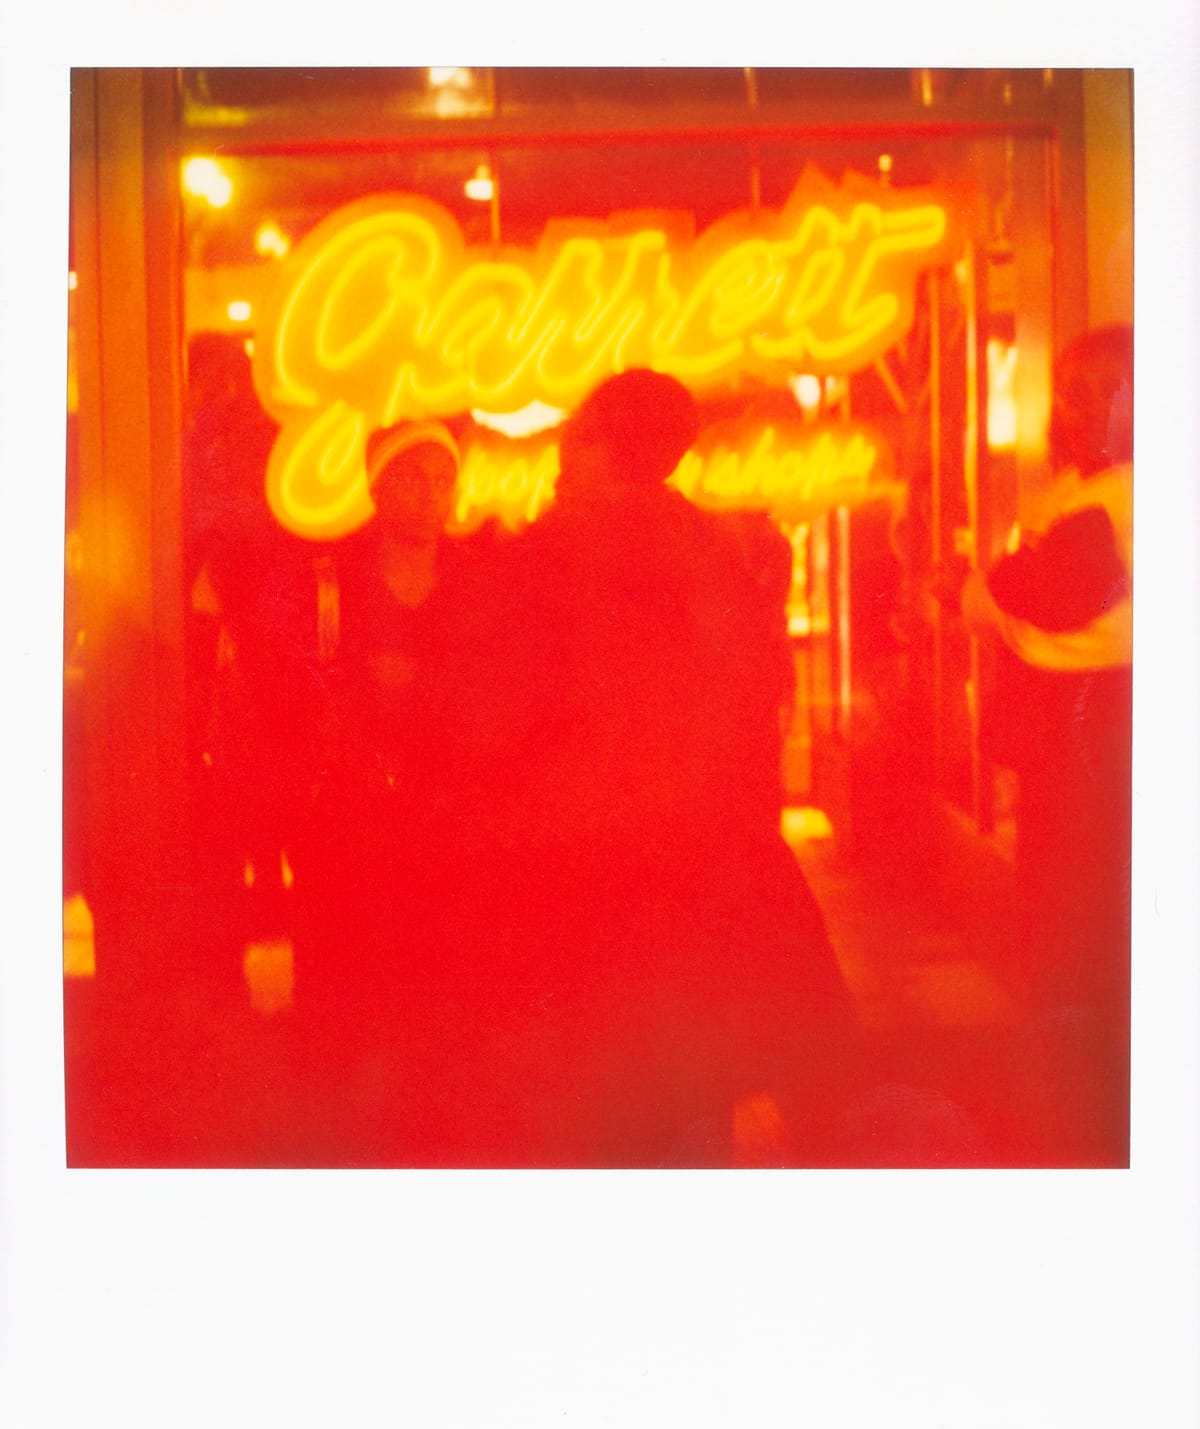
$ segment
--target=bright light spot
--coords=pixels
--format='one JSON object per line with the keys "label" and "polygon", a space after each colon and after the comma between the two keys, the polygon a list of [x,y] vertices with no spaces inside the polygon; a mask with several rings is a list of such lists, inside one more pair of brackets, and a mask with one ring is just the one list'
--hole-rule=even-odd
{"label": "bright light spot", "polygon": [[92,915],[84,897],[78,893],[64,902],[63,909],[64,957],[64,977],[94,977],[96,969],[95,960],[94,927]]}
{"label": "bright light spot", "polygon": [[833,837],[833,829],[828,817],[822,810],[808,806],[791,806],[783,808],[781,816],[781,833],[786,842],[790,845],[800,842],[827,840]]}
{"label": "bright light spot", "polygon": [[478,425],[496,431],[513,438],[528,436],[558,426],[568,415],[566,410],[539,401],[535,401],[512,413],[493,413],[472,409],[471,416]]}
{"label": "bright light spot", "polygon": [[286,851],[281,851],[280,858],[280,870],[281,882],[284,889],[290,889],[294,886],[295,878],[294,873],[287,856]]}
{"label": "bright light spot", "polygon": [[813,412],[819,408],[822,396],[822,385],[820,379],[812,374],[801,374],[790,379],[791,390],[801,408],[806,412]]}
{"label": "bright light spot", "polygon": [[290,240],[274,223],[268,222],[260,225],[255,237],[255,248],[259,255],[283,258],[290,249]]}
{"label": "bright light spot", "polygon": [[429,82],[432,88],[452,87],[460,89],[469,89],[473,82],[473,76],[470,68],[452,67],[429,67]]}
{"label": "bright light spot", "polygon": [[880,173],[886,175],[892,172],[894,163],[893,156],[885,153],[879,156],[878,161],[878,169]]}
{"label": "bright light spot", "polygon": [[218,162],[210,158],[194,157],[184,161],[182,171],[183,185],[186,192],[206,200],[212,207],[219,208],[225,207],[231,199],[233,191],[232,181]]}
{"label": "bright light spot", "polygon": [[489,167],[485,163],[477,166],[474,176],[465,183],[464,190],[467,197],[477,201],[489,201],[493,198],[495,191],[495,184]]}
{"label": "bright light spot", "polygon": [[291,1007],[294,993],[294,953],[291,941],[285,939],[246,945],[243,959],[243,970],[253,1010],[264,1015],[270,1015]]}
{"label": "bright light spot", "polygon": [[236,300],[229,303],[227,310],[227,315],[232,322],[242,323],[249,321],[252,311],[251,304],[244,300]]}
{"label": "bright light spot", "polygon": [[248,336],[243,343],[243,349],[248,357],[252,358],[254,354],[254,339]]}
{"label": "bright light spot", "polygon": [[1017,410],[1015,384],[1017,348],[997,339],[989,339],[987,345],[988,392],[987,439],[989,449],[994,452],[1013,451],[1017,440]]}
{"label": "bright light spot", "polygon": [[69,291],[75,291],[78,286],[78,274],[73,270],[68,273],[68,287]]}

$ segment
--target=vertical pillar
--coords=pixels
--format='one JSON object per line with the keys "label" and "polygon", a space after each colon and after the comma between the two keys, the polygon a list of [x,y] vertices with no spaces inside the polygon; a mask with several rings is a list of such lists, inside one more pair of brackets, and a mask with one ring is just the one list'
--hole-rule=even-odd
{"label": "vertical pillar", "polygon": [[181,951],[179,922],[186,879],[187,782],[184,751],[183,612],[179,438],[179,218],[174,163],[173,72],[106,69],[72,74],[71,216],[76,264],[80,526],[83,590],[86,801],[82,827],[74,833],[88,845],[89,890],[96,922],[97,980],[107,984],[157,986]]}

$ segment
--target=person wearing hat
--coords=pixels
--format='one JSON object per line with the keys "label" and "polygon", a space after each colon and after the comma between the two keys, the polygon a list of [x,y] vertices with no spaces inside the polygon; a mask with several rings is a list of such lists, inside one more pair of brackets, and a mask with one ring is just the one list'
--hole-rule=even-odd
{"label": "person wearing hat", "polygon": [[422,1164],[422,1137],[413,1085],[435,1083],[451,1055],[438,1027],[438,997],[430,990],[448,975],[443,912],[459,873],[453,847],[456,827],[473,798],[457,753],[482,697],[470,648],[487,614],[488,538],[448,536],[458,473],[458,446],[447,426],[423,420],[381,430],[369,439],[366,456],[374,515],[366,526],[340,543],[331,554],[337,595],[337,644],[327,667],[327,762],[314,848],[308,957],[297,969],[297,996],[318,1020],[310,1043],[325,1047],[327,1083],[341,1091],[328,1157],[333,1164]]}

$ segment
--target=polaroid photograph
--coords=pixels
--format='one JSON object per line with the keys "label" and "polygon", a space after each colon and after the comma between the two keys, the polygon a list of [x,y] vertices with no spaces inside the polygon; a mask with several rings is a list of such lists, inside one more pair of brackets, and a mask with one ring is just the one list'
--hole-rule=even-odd
{"label": "polaroid photograph", "polygon": [[706,21],[627,5],[571,14],[535,5],[417,16],[350,3],[319,13],[119,3],[100,12],[53,6],[0,58],[6,210],[1,341],[7,491],[11,942],[0,967],[0,1402],[29,1429],[118,1414],[124,1424],[664,1425],[1182,1426],[1199,1406],[1196,907],[1195,266],[1193,21],[1174,0],[1061,17],[1021,0],[1001,18],[948,5],[823,17],[762,6]]}

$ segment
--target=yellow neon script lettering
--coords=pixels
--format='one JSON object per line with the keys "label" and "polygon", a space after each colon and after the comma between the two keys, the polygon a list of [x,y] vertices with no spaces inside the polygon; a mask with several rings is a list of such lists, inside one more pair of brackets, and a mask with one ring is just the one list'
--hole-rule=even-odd
{"label": "yellow neon script lettering", "polygon": [[746,508],[766,509],[785,519],[796,520],[839,505],[856,506],[874,498],[898,496],[898,486],[886,479],[880,440],[859,429],[824,427],[814,433],[796,425],[733,430],[711,434],[684,457],[671,482],[698,505],[721,509]]}
{"label": "yellow neon script lettering", "polygon": [[[805,519],[837,505],[856,506],[874,498],[896,498],[902,489],[886,477],[888,466],[880,439],[857,427],[807,429],[795,423],[760,426],[735,423],[685,455],[670,482],[696,504],[714,509],[766,509],[787,520]],[[484,437],[466,448],[461,466],[453,525],[458,530],[472,530],[485,519],[496,518],[515,530],[533,520],[553,500],[559,457],[557,442],[550,436],[516,442]]]}
{"label": "yellow neon script lettering", "polygon": [[282,262],[279,286],[265,306],[254,357],[256,385],[264,404],[282,425],[269,483],[272,508],[283,523],[301,534],[324,537],[365,520],[370,508],[360,461],[367,432],[408,418],[453,414],[472,407],[504,413],[537,401],[570,408],[610,372],[641,365],[674,374],[695,387],[713,388],[748,369],[771,378],[801,362],[813,372],[846,372],[867,365],[911,324],[916,273],[947,253],[947,210],[922,198],[906,207],[901,193],[802,181],[781,210],[729,215],[692,241],[676,216],[652,222],[552,223],[536,249],[470,250],[451,214],[422,197],[395,193],[353,203],[318,225]]}

